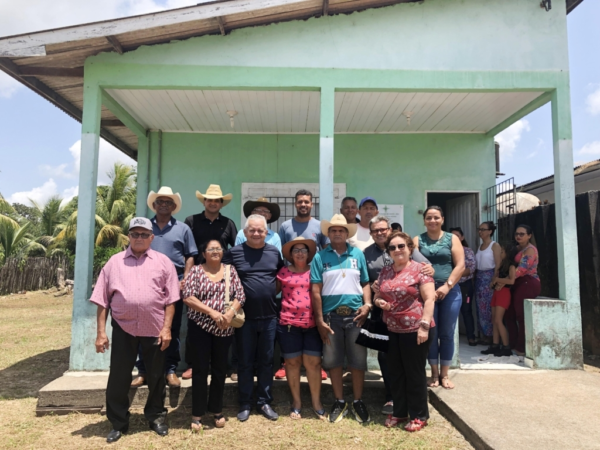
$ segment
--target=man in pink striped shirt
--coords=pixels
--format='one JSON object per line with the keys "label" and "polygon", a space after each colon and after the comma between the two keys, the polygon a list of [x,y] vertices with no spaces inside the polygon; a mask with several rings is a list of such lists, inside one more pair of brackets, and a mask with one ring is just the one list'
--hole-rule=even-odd
{"label": "man in pink striped shirt", "polygon": [[98,305],[96,351],[103,354],[109,347],[109,341],[105,330],[108,311],[111,310],[112,337],[113,343],[106,397],[107,416],[113,427],[107,438],[107,443],[116,442],[129,428],[129,393],[132,370],[137,357],[138,347],[141,346],[147,372],[147,381],[149,392],[144,413],[151,429],[161,436],[168,435],[168,427],[165,422],[166,410],[164,406],[166,393],[164,371],[165,352],[171,341],[171,325],[175,309],[174,304],[180,297],[178,277],[174,265],[168,257],[151,249],[150,245],[153,239],[152,224],[148,218],[138,217],[131,220],[129,230],[130,246],[127,250],[114,255],[102,269],[90,300],[94,304]]}

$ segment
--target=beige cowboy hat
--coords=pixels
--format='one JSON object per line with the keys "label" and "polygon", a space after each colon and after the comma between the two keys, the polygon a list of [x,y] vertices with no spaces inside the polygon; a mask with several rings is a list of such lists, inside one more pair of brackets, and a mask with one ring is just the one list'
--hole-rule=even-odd
{"label": "beige cowboy hat", "polygon": [[172,214],[179,212],[182,206],[182,202],[181,197],[179,193],[174,193],[170,187],[166,186],[162,186],[158,192],[151,191],[148,196],[147,201],[147,205],[152,211],[156,213],[153,203],[155,202],[158,197],[168,197],[172,199],[176,205],[176,207]]}
{"label": "beige cowboy hat", "polygon": [[293,264],[292,247],[298,244],[305,244],[308,248],[307,262],[310,263],[316,253],[317,249],[315,241],[310,239],[306,239],[300,236],[286,243],[282,248],[282,253],[284,258]]}
{"label": "beige cowboy hat", "polygon": [[223,199],[223,206],[226,206],[232,199],[232,194],[223,195],[222,191],[219,185],[211,184],[204,195],[200,191],[196,191],[196,196],[203,204],[205,199]]}
{"label": "beige cowboy hat", "polygon": [[348,224],[345,218],[342,214],[335,214],[330,221],[322,220],[320,225],[322,233],[326,236],[328,235],[329,228],[333,226],[338,226],[346,228],[348,231],[348,238],[352,237],[356,234],[357,230],[357,224]]}
{"label": "beige cowboy hat", "polygon": [[248,201],[244,204],[243,208],[243,212],[246,218],[250,216],[253,210],[261,206],[267,208],[271,213],[271,218],[266,222],[269,223],[276,222],[280,216],[280,207],[275,203],[270,203],[267,198],[263,197],[259,197],[256,201]]}

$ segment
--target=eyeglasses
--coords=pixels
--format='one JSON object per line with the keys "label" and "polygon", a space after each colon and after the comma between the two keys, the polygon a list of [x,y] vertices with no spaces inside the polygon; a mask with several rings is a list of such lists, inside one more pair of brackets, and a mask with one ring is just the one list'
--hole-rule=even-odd
{"label": "eyeglasses", "polygon": [[523,232],[515,232],[515,236],[518,237],[523,237],[527,235],[527,233]]}
{"label": "eyeglasses", "polygon": [[378,229],[373,229],[371,230],[371,234],[381,234],[386,232],[390,229],[388,228],[382,228]]}
{"label": "eyeglasses", "polygon": [[162,200],[158,199],[160,200],[155,200],[155,202],[158,206],[162,206],[164,205],[168,206],[172,206],[176,204],[172,201],[170,200]]}
{"label": "eyeglasses", "polygon": [[255,234],[262,234],[266,231],[263,229],[248,229],[248,234],[252,235]]}
{"label": "eyeglasses", "polygon": [[292,250],[292,254],[306,254],[308,253],[308,249],[304,248],[302,249],[294,249]]}
{"label": "eyeglasses", "polygon": [[487,228],[478,228],[478,231],[489,231],[489,229]]}
{"label": "eyeglasses", "polygon": [[402,250],[406,247],[406,244],[398,244],[397,246],[395,245],[389,245],[387,248],[388,252],[391,252],[397,250],[395,249]]}
{"label": "eyeglasses", "polygon": [[269,210],[265,209],[256,209],[252,210],[252,213],[261,214],[261,215],[266,214],[271,214],[271,212]]}
{"label": "eyeglasses", "polygon": [[208,253],[219,253],[223,252],[223,248],[217,247],[213,248],[206,249],[207,254]]}
{"label": "eyeglasses", "polygon": [[130,232],[129,234],[131,238],[136,239],[140,238],[144,239],[148,239],[152,234],[148,233],[142,233],[134,232]]}

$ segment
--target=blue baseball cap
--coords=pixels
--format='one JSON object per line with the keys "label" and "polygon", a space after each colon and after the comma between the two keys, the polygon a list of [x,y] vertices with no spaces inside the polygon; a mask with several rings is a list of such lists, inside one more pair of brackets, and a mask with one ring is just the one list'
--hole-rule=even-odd
{"label": "blue baseball cap", "polygon": [[371,197],[366,197],[362,199],[359,204],[359,208],[361,208],[364,204],[365,203],[369,201],[375,204],[376,207],[378,208],[378,207],[377,203],[375,199]]}

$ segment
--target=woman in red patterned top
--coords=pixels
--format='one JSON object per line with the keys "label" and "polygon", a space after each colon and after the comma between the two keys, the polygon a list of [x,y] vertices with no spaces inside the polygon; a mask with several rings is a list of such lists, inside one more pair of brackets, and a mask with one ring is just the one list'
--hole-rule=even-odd
{"label": "woman in red patterned top", "polygon": [[389,415],[385,423],[386,427],[393,427],[402,422],[408,422],[404,428],[408,431],[417,431],[427,425],[428,414],[426,363],[430,343],[429,330],[436,325],[433,320],[435,297],[434,279],[421,272],[422,264],[410,260],[410,256],[414,248],[414,242],[408,234],[396,231],[389,236],[386,244],[387,250],[393,261],[393,265],[387,266],[382,269],[378,279],[379,291],[374,304],[383,310],[383,319],[390,333],[389,348],[387,355],[394,408],[394,414]]}
{"label": "woman in red patterned top", "polygon": [[322,341],[316,326],[312,308],[312,301],[310,285],[310,263],[316,252],[316,243],[312,240],[298,237],[283,246],[282,251],[284,258],[289,261],[291,265],[281,268],[277,276],[277,290],[282,292],[282,300],[281,311],[277,328],[277,336],[285,363],[286,375],[293,399],[290,416],[293,419],[301,419],[300,374],[301,365],[304,365],[311,393],[313,410],[322,421],[326,418],[320,398],[320,394],[322,378],[321,371]]}
{"label": "woman in red patterned top", "polygon": [[[224,246],[218,240],[210,240],[199,249],[206,262],[191,269],[185,282],[183,290],[184,303],[188,306],[188,338],[193,370],[192,375],[192,431],[202,430],[202,416],[208,411],[214,414],[214,423],[217,428],[225,427],[225,419],[222,414],[224,388],[226,375],[228,351],[232,341],[234,330],[231,326],[232,319],[245,302],[245,294],[235,268],[229,265],[229,298],[233,304],[231,308],[225,310],[226,268],[221,262]],[[211,372],[210,394],[207,393],[207,380],[210,361]]]}

